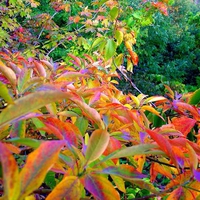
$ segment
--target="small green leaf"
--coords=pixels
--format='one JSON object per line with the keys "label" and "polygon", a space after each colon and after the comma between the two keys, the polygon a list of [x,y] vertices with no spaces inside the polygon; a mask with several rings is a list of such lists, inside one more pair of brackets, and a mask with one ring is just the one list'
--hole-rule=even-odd
{"label": "small green leaf", "polygon": [[112,21],[113,21],[117,18],[119,11],[120,10],[116,7],[113,7],[110,11],[110,16]]}
{"label": "small green leaf", "polygon": [[122,31],[116,30],[115,34],[115,38],[117,41],[117,45],[120,45],[122,43],[123,39],[123,32]]}
{"label": "small green leaf", "polygon": [[107,43],[105,47],[105,59],[107,60],[111,58],[113,55],[114,57],[115,51],[116,53],[116,48],[117,46],[113,39],[108,39]]}
{"label": "small green leaf", "polygon": [[12,139],[6,140],[6,142],[10,142],[23,145],[31,147],[35,149],[39,147],[41,143],[41,141],[29,138],[14,138]]}
{"label": "small green leaf", "polygon": [[97,46],[103,41],[104,41],[105,38],[103,37],[98,38],[100,37],[98,37],[93,43],[91,47],[92,48],[96,47]]}
{"label": "small green leaf", "polygon": [[200,88],[198,89],[194,92],[190,98],[189,103],[189,104],[193,105],[197,105],[200,101]]}
{"label": "small green leaf", "polygon": [[8,103],[12,104],[13,102],[13,100],[10,94],[9,95],[9,91],[6,86],[7,85],[4,85],[1,81],[0,84],[0,96]]}
{"label": "small green leaf", "polygon": [[78,117],[75,123],[75,124],[79,129],[83,136],[84,134],[85,136],[85,133],[88,127],[88,120],[84,117]]}

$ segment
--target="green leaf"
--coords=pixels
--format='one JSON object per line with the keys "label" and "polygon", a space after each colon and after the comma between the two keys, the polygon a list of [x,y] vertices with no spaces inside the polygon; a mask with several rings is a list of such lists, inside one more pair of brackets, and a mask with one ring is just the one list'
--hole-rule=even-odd
{"label": "green leaf", "polygon": [[110,16],[112,21],[113,21],[117,18],[119,11],[120,10],[116,7],[113,7],[110,11]]}
{"label": "green leaf", "polygon": [[103,37],[98,37],[93,43],[91,47],[92,48],[93,48],[99,45],[101,42],[105,40],[105,38]]}
{"label": "green leaf", "polygon": [[113,39],[108,39],[108,40],[105,47],[105,59],[107,60],[111,58],[113,55],[114,57],[115,51],[116,53],[116,48],[117,46]]}
{"label": "green leaf", "polygon": [[4,192],[4,196],[6,200],[18,200],[18,198],[20,194],[20,183],[18,167],[17,163],[14,158],[13,156],[7,148],[5,144],[1,143],[0,144],[0,159],[3,170],[3,180]]}
{"label": "green leaf", "polygon": [[74,176],[66,176],[54,189],[47,197],[46,200],[50,200],[61,199],[65,198],[69,200],[76,200],[80,199],[81,195],[80,181],[79,181],[78,177]]}
{"label": "green leaf", "polygon": [[117,41],[117,45],[120,45],[122,43],[123,39],[123,32],[122,31],[116,30],[115,34],[115,38]]}
{"label": "green leaf", "polygon": [[117,166],[111,166],[106,168],[99,172],[102,173],[110,175],[110,174],[118,176],[128,180],[131,180],[137,178],[143,178],[146,176],[142,174],[137,171],[136,170],[133,166],[122,164],[123,165]]}
{"label": "green leaf", "polygon": [[87,119],[84,117],[78,117],[75,123],[75,124],[79,129],[83,136],[84,136],[85,133],[88,127],[88,123],[89,124]]}
{"label": "green leaf", "polygon": [[163,154],[163,152],[159,150],[153,150],[153,148],[157,148],[158,147],[157,145],[149,144],[139,144],[141,145],[136,145],[131,147],[127,147],[119,150],[112,154],[112,156],[107,155],[109,159],[117,158],[126,157],[137,155],[146,155],[150,154],[155,155]]}
{"label": "green leaf", "polygon": [[58,158],[59,153],[62,147],[64,146],[65,142],[63,141],[49,141],[41,144],[40,147],[28,155],[26,162],[26,163],[20,173],[21,189],[21,194],[20,198],[22,199],[33,192],[36,189],[41,185],[46,175],[49,170],[57,160]]}
{"label": "green leaf", "polygon": [[89,163],[96,160],[97,159],[102,155],[106,148],[109,142],[109,137],[110,139],[109,133],[105,130],[104,130],[99,129],[94,131],[89,139],[88,144],[86,151],[85,156],[88,162]]}
{"label": "green leaf", "polygon": [[39,147],[41,143],[41,141],[29,138],[14,138],[12,139],[7,140],[4,142],[10,142],[23,145],[31,147],[35,149]]}
{"label": "green leaf", "polygon": [[200,88],[198,89],[194,92],[190,98],[189,103],[189,104],[193,105],[197,105],[200,101]]}
{"label": "green leaf", "polygon": [[9,95],[9,91],[6,86],[7,85],[4,85],[1,81],[0,84],[0,95],[7,103],[12,104],[13,102],[13,100],[10,94]]}
{"label": "green leaf", "polygon": [[37,91],[32,93],[16,100],[15,102],[14,100],[14,104],[10,104],[9,106],[4,109],[0,115],[0,127],[5,126],[5,125],[10,123],[14,120],[32,111],[40,108],[52,102],[53,102],[67,98],[72,96],[68,93],[64,93],[58,90],[57,90],[53,89],[55,90]]}
{"label": "green leaf", "polygon": [[[38,129],[39,129],[45,126],[44,123],[40,122],[42,121],[37,118],[33,118],[31,119],[33,123],[36,127]],[[39,130],[39,131],[43,137],[44,135],[45,137],[45,131]]]}

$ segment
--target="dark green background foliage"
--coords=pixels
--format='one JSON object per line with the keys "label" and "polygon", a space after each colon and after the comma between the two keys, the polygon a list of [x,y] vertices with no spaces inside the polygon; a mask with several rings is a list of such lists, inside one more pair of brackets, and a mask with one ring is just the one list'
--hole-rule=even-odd
{"label": "dark green background foliage", "polygon": [[137,36],[137,41],[135,49],[139,56],[139,65],[135,69],[134,74],[130,76],[136,84],[144,93],[153,95],[163,93],[164,89],[163,84],[167,84],[179,92],[183,92],[192,91],[199,87],[200,87],[200,67],[199,69],[200,57],[199,41],[200,31],[199,27],[200,21],[200,17],[199,6],[194,4],[187,0],[179,1],[181,0],[176,0],[169,10],[169,16],[165,16],[160,13],[156,13],[152,25],[141,27],[139,34]]}

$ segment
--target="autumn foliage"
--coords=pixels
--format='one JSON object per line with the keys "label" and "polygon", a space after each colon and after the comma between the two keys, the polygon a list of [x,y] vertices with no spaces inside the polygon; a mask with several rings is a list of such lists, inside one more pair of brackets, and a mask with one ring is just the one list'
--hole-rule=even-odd
{"label": "autumn foliage", "polygon": [[[107,23],[114,27],[110,35],[99,34],[92,38],[89,51],[80,56],[73,52],[67,55],[67,62],[55,62],[46,55],[41,56],[42,58],[26,56],[25,52],[13,52],[8,48],[3,48],[0,52],[0,95],[2,99],[2,107],[0,115],[0,172],[0,199],[16,200],[44,198],[48,200],[62,199],[73,200],[86,199],[113,200],[129,198],[126,189],[131,187],[138,191],[145,190],[149,191],[145,198],[161,197],[167,199],[200,199],[199,183],[200,179],[199,161],[200,153],[200,141],[199,132],[200,113],[199,104],[200,90],[187,94],[178,94],[165,84],[166,96],[154,96],[150,97],[141,92],[138,94],[124,93],[117,88],[117,78],[130,72],[139,60],[137,55],[133,48],[136,42],[135,32],[128,27],[125,22],[120,20],[121,8],[118,1],[100,1],[94,1],[97,10],[89,10],[79,3],[83,10],[70,18],[73,23],[77,24],[82,20],[84,26],[96,29],[95,24],[103,22],[105,30],[109,30]],[[149,9],[157,9],[166,16],[168,1],[160,1],[156,3],[148,4]],[[72,5],[64,4],[59,1],[53,1],[52,5],[57,13],[62,10],[68,13]],[[125,52],[119,55],[117,50],[122,44]],[[73,34],[67,36],[66,41],[75,41]],[[37,2],[31,1],[32,5],[37,7]],[[24,32],[21,27],[17,33]],[[25,38],[20,38],[26,43]],[[164,184],[160,179],[165,180]],[[137,199],[137,194],[133,197]],[[135,85],[128,79],[133,86]]]}

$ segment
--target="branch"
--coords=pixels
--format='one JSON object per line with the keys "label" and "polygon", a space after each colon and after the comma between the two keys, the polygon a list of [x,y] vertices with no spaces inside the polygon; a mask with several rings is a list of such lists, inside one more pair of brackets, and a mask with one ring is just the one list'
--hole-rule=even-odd
{"label": "branch", "polygon": [[[151,161],[161,164],[162,164],[166,166],[168,166],[174,168],[178,168],[176,166],[163,162],[152,158],[147,156],[146,158],[150,160]],[[189,167],[184,167],[184,170],[188,170],[191,168]]]}

